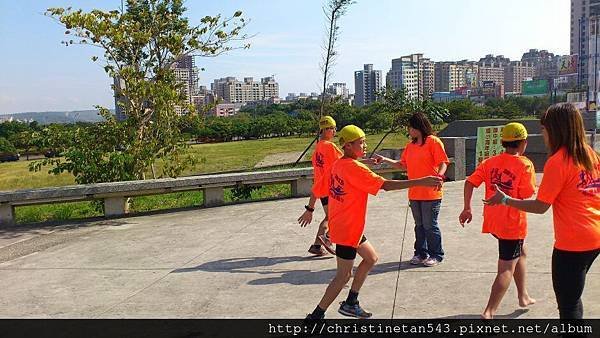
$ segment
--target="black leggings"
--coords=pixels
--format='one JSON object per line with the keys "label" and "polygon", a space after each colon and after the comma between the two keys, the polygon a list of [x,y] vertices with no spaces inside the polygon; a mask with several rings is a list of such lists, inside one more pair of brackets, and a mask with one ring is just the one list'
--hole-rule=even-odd
{"label": "black leggings", "polygon": [[600,252],[600,249],[580,252],[565,251],[554,248],[552,256],[552,276],[553,286],[559,310],[560,319],[583,319],[583,306],[581,298],[584,288],[586,275],[594,261]]}

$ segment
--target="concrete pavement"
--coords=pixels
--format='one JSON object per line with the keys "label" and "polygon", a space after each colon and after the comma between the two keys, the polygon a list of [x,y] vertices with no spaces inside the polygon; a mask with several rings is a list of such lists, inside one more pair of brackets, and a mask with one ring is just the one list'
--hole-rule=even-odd
{"label": "concrete pavement", "polygon": [[[335,272],[334,257],[313,258],[306,253],[323,213],[318,207],[313,222],[308,228],[300,228],[296,222],[307,198],[252,203],[97,221],[50,227],[21,227],[0,231],[0,318],[302,318],[315,307]],[[477,190],[473,202],[475,220],[463,230],[457,220],[462,207],[462,182],[446,183],[440,218],[446,259],[438,266],[431,268],[409,266],[414,238],[412,216],[408,213],[406,192],[381,192],[377,197],[370,197],[366,235],[379,253],[379,260],[360,293],[361,304],[374,313],[374,318],[477,318],[485,306],[496,271],[497,247],[495,238],[481,234],[482,189]],[[529,309],[519,309],[514,284],[510,288],[498,312],[498,318],[558,318],[551,282],[550,261],[553,240],[552,215],[550,210],[546,215],[529,215],[529,238],[528,280],[530,295],[539,301]],[[596,262],[589,274],[583,297],[586,317],[600,318],[600,262]],[[343,318],[337,312],[337,302],[327,312],[327,318]],[[345,300],[346,288],[337,301]]]}

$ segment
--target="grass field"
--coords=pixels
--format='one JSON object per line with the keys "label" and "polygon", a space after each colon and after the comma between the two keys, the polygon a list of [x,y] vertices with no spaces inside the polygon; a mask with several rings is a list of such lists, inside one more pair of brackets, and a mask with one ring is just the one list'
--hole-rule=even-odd
{"label": "grass field", "polygon": [[[194,145],[190,147],[189,151],[199,162],[194,168],[190,168],[182,174],[189,175],[211,173],[236,170],[247,170],[251,169],[266,156],[279,153],[303,151],[312,138],[285,137],[269,139]],[[29,172],[28,167],[29,161],[12,162],[0,163],[0,191],[5,191],[71,185],[76,183],[70,174],[53,175],[47,173],[47,169],[40,172]],[[74,202],[20,207],[16,209],[17,223],[28,223],[55,220],[64,220],[100,216],[102,214],[97,202]],[[131,204],[131,211],[135,213],[155,210],[188,207],[202,205],[203,199],[201,192],[190,191],[177,193],[133,198]],[[260,199],[290,196],[291,192],[288,185],[268,185],[252,192],[251,199]],[[398,134],[390,134],[379,149],[403,147],[406,142],[406,136]],[[367,135],[367,142],[370,149],[374,148],[384,134]],[[225,189],[225,201],[233,201],[234,197],[230,189]],[[303,158],[309,160],[312,153],[312,149]],[[159,170],[161,163],[155,164]]]}

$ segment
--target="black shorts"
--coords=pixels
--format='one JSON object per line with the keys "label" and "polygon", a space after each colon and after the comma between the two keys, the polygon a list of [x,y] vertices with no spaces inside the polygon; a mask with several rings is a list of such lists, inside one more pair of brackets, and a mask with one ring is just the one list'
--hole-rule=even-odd
{"label": "black shorts", "polygon": [[520,257],[522,253],[523,249],[524,240],[522,239],[512,240],[502,239],[495,237],[498,239],[499,257],[500,260],[510,261]]}
{"label": "black shorts", "polygon": [[[349,246],[342,245],[336,244],[336,256],[340,258],[349,260],[353,260],[356,258],[357,252],[357,248],[356,248]],[[363,235],[360,241],[359,245],[360,245],[366,241],[367,241],[367,238]]]}
{"label": "black shorts", "polygon": [[322,197],[324,198],[320,198],[320,199],[322,206],[324,206],[328,205],[328,197]]}

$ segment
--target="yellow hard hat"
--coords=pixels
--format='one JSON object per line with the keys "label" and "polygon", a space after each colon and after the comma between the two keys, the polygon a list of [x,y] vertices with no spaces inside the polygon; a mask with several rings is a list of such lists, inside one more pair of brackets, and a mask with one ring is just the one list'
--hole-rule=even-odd
{"label": "yellow hard hat", "polygon": [[501,140],[504,141],[509,142],[527,139],[528,135],[527,131],[524,125],[520,123],[515,122],[511,122],[503,127]]}
{"label": "yellow hard hat", "polygon": [[365,137],[365,135],[364,131],[360,128],[354,125],[347,125],[338,132],[337,134],[339,137],[339,142],[341,146],[343,146],[347,143],[352,142],[360,138]]}
{"label": "yellow hard hat", "polygon": [[336,123],[334,119],[330,116],[324,116],[320,119],[319,124],[320,130],[321,130],[332,127],[336,127]]}

